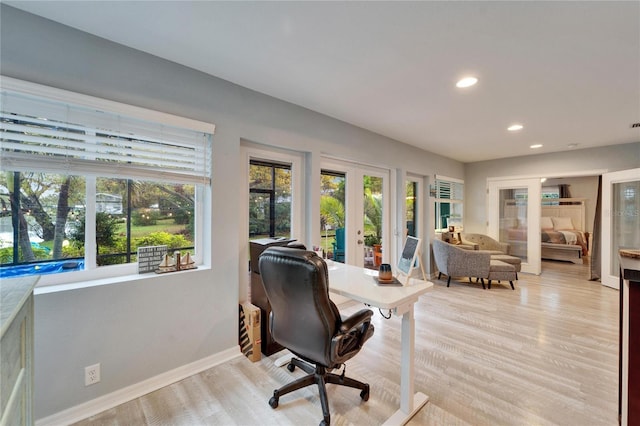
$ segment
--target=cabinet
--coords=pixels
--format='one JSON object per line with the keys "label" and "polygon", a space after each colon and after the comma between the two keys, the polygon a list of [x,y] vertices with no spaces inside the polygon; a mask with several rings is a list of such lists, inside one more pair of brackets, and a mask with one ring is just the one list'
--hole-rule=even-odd
{"label": "cabinet", "polygon": [[33,289],[39,277],[23,277],[0,280],[0,396],[0,425],[34,425],[33,413]]}
{"label": "cabinet", "polygon": [[258,260],[261,253],[268,248],[274,246],[285,246],[295,240],[288,239],[280,239],[267,238],[250,241],[250,256],[251,278],[251,303],[261,309],[261,350],[264,355],[268,356],[283,349],[284,348],[273,339],[270,332],[270,319],[271,307],[265,292],[261,277],[260,276]]}
{"label": "cabinet", "polygon": [[640,424],[640,260],[620,256],[620,299],[619,380],[619,423],[624,426]]}

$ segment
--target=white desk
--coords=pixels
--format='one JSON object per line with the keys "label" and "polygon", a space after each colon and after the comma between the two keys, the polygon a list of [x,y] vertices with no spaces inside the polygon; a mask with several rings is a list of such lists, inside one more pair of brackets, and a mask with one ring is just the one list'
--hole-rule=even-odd
{"label": "white desk", "polygon": [[412,278],[408,286],[386,286],[376,284],[374,278],[378,272],[350,265],[334,262],[328,262],[330,291],[381,309],[389,309],[396,315],[402,315],[401,338],[401,383],[400,408],[383,424],[388,425],[404,425],[423,406],[428,402],[428,396],[420,392],[414,393],[414,370],[415,332],[414,304],[420,296],[433,287],[433,283]]}

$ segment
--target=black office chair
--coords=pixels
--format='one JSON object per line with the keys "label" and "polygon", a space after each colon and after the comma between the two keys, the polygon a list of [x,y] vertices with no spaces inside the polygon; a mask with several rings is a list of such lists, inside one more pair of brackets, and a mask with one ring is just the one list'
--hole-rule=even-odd
{"label": "black office chair", "polygon": [[320,425],[330,425],[330,415],[325,384],[330,383],[361,389],[360,397],[366,402],[369,397],[369,385],[345,376],[345,370],[340,375],[329,372],[337,368],[360,351],[364,342],[373,335],[374,327],[370,322],[373,312],[368,309],[363,309],[348,317],[342,317],[334,303],[329,298],[327,265],[315,252],[285,247],[271,247],[264,251],[259,258],[259,266],[266,293],[272,308],[271,317],[271,332],[274,339],[301,359],[293,358],[287,367],[292,373],[297,366],[309,374],[274,391],[269,403],[272,408],[277,408],[280,397],[293,391],[317,383],[324,418]]}

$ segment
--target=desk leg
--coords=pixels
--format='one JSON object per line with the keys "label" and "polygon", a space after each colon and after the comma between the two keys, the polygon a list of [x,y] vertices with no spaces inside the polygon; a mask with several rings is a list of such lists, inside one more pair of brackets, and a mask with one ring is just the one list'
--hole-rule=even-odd
{"label": "desk leg", "polygon": [[415,341],[415,329],[414,308],[412,304],[407,311],[403,313],[401,329],[401,380],[400,409],[393,414],[383,425],[405,425],[428,401],[428,396],[420,392],[414,394],[414,363]]}

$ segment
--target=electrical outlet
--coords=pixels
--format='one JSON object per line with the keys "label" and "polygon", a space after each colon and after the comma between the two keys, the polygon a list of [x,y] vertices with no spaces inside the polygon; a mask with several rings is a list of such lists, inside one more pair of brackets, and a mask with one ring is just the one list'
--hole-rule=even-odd
{"label": "electrical outlet", "polygon": [[93,365],[85,367],[85,386],[89,386],[97,383],[101,381],[100,372],[100,363],[98,363]]}

